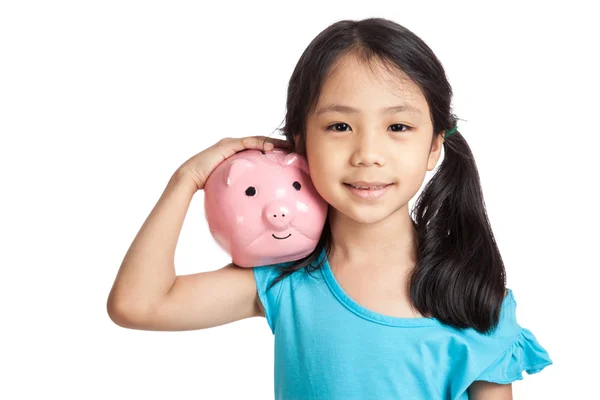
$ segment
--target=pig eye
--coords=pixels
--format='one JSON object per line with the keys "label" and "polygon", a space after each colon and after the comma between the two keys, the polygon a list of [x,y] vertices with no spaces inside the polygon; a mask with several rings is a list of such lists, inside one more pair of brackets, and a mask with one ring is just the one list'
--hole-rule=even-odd
{"label": "pig eye", "polygon": [[245,192],[246,195],[252,197],[250,196],[254,196],[256,193],[256,188],[251,186],[247,188]]}
{"label": "pig eye", "polygon": [[297,190],[299,191],[301,189],[301,185],[298,181],[294,181],[296,182],[293,182],[293,187]]}

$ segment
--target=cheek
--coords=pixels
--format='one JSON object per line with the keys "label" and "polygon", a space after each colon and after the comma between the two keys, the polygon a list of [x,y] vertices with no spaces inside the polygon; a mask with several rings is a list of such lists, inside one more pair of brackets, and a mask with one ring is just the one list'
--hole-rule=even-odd
{"label": "cheek", "polygon": [[316,179],[325,180],[338,177],[345,164],[343,157],[345,152],[340,150],[339,144],[335,144],[333,141],[321,140],[314,140],[313,142],[307,145],[307,159],[310,167],[311,175]]}
{"label": "cheek", "polygon": [[317,129],[312,129],[307,132],[305,149],[306,149],[307,156],[311,155],[314,160],[321,159],[327,154],[331,151],[331,148],[337,146],[339,141],[337,141],[327,136],[327,133]]}
{"label": "cheek", "polygon": [[333,204],[337,196],[339,196],[339,183],[345,176],[348,172],[347,166],[348,162],[346,158],[347,151],[340,148],[340,142],[333,140],[327,140],[323,138],[315,137],[317,135],[312,133],[307,137],[307,158],[314,187],[321,197],[329,204]]}
{"label": "cheek", "polygon": [[410,196],[414,195],[420,188],[424,180],[427,171],[426,168],[427,158],[414,156],[403,158],[396,167],[400,181],[400,185],[403,191],[407,191],[406,193]]}
{"label": "cheek", "polygon": [[320,175],[320,178],[313,179],[313,185],[317,194],[323,201],[324,207],[327,208],[329,204],[336,204],[336,199],[338,199],[340,195],[339,179],[335,179],[332,175]]}
{"label": "cheek", "polygon": [[336,181],[340,180],[340,175],[339,166],[336,167],[336,161],[325,155],[322,156],[314,153],[310,153],[313,157],[309,157],[309,161],[311,177],[311,180],[316,191],[322,198],[328,200],[328,193],[330,193]]}

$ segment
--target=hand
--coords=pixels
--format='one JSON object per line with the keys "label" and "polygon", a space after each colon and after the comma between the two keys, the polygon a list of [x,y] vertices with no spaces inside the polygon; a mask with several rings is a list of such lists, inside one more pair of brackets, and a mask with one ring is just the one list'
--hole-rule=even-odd
{"label": "hand", "polygon": [[202,190],[208,177],[217,166],[226,159],[238,152],[248,149],[256,149],[265,151],[269,151],[276,147],[288,150],[291,150],[291,145],[288,141],[281,139],[276,139],[263,136],[250,136],[252,137],[234,138],[225,138],[208,148],[193,156],[180,166],[176,173],[186,176],[194,181],[197,190]]}

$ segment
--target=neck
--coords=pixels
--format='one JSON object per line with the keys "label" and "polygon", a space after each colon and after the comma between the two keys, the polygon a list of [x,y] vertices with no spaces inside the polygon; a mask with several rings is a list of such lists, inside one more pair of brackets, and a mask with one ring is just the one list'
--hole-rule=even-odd
{"label": "neck", "polygon": [[332,238],[332,256],[341,264],[368,266],[393,270],[401,272],[408,272],[414,265],[416,261],[416,231],[408,212],[408,204],[386,218],[375,223],[367,224],[357,222],[331,208],[329,214],[329,220]]}

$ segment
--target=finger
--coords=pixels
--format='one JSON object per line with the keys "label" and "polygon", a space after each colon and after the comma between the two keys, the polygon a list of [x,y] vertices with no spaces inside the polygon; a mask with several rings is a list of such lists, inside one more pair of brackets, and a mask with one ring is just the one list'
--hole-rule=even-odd
{"label": "finger", "polygon": [[257,139],[261,141],[274,142],[285,144],[283,143],[290,143],[285,139],[281,138],[276,138],[268,136],[261,135],[259,136],[248,136],[248,138],[250,138]]}
{"label": "finger", "polygon": [[292,145],[289,141],[282,139],[273,138],[264,136],[254,136],[252,137],[248,137],[249,140],[245,144],[253,148],[263,149],[266,150],[270,150],[275,147],[286,149],[291,149]]}
{"label": "finger", "polygon": [[284,139],[272,138],[268,137],[264,139],[263,140],[267,143],[271,143],[276,147],[286,149],[291,149],[293,144],[289,141]]}
{"label": "finger", "polygon": [[231,151],[235,152],[239,152],[248,149],[256,149],[265,151],[272,150],[276,146],[268,141],[265,141],[265,137],[255,136],[245,137],[235,139],[227,146]]}

